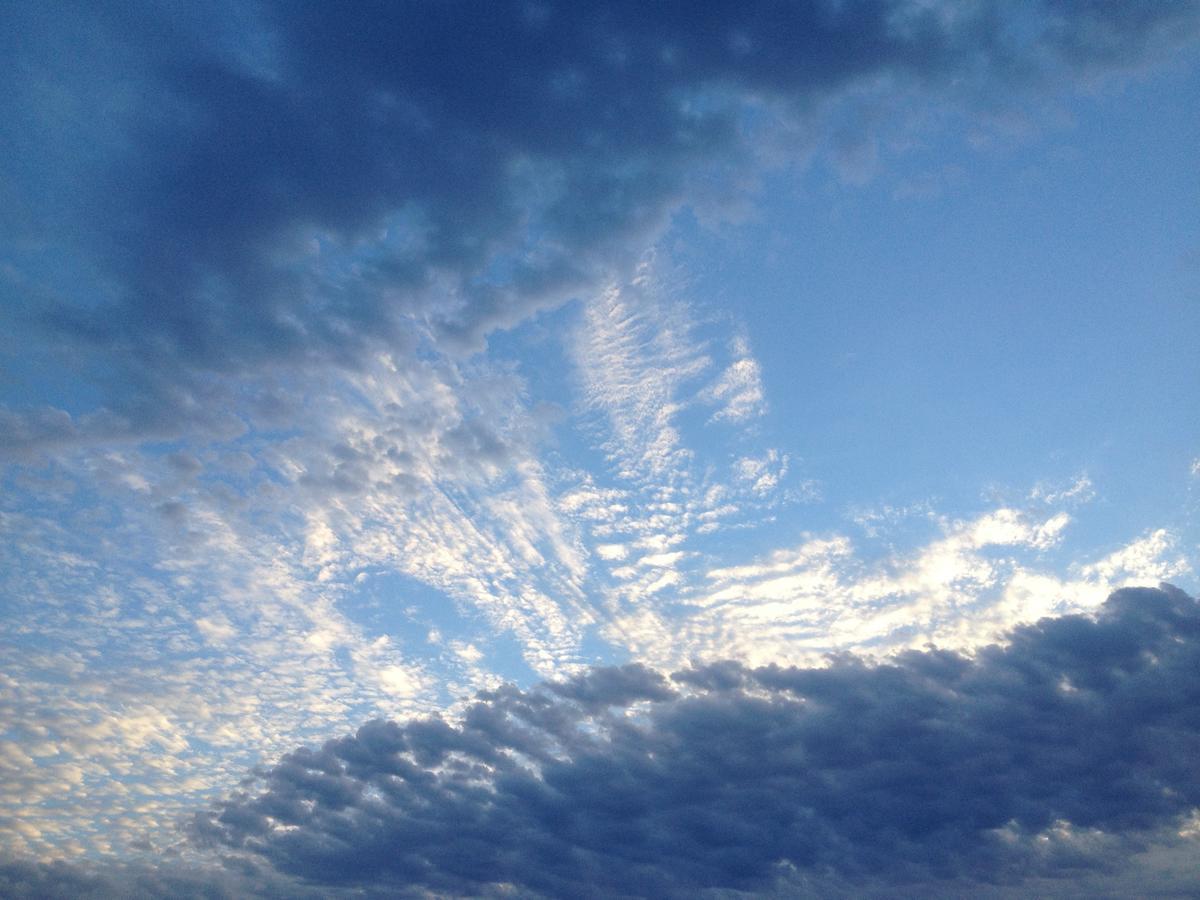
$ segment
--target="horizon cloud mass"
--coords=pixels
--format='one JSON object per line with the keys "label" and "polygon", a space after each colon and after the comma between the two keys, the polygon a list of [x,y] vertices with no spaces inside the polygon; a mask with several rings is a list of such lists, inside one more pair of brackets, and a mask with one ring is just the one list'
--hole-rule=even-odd
{"label": "horizon cloud mass", "polygon": [[[1082,884],[1096,896],[1121,894],[1122,865],[1155,848],[1169,848],[1196,825],[1200,793],[1200,604],[1176,588],[1117,590],[1094,616],[1068,615],[1021,627],[971,657],[930,648],[872,664],[845,653],[814,669],[717,662],[665,675],[637,663],[592,669],[565,680],[485,691],[457,717],[368,722],[351,735],[288,753],[188,826],[195,845],[226,851],[225,872],[167,865],[156,873],[19,864],[0,867],[0,884],[10,896],[64,896],[83,885],[124,896],[121,878],[150,896],[222,894],[364,896],[693,896],[711,890],[802,896],[894,896],[897,890],[930,896],[1019,895],[1035,884],[1041,896],[1077,896]],[[1163,897],[1187,894],[1185,882],[1159,884]]]}

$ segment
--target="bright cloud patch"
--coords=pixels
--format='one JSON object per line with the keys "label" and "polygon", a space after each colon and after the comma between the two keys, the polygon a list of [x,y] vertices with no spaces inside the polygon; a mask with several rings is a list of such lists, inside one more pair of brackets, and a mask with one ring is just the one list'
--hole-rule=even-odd
{"label": "bright cloud patch", "polygon": [[715,383],[701,392],[702,399],[719,407],[712,417],[714,421],[726,421],[738,423],[760,416],[765,412],[766,404],[759,363],[750,355],[748,342],[739,336],[733,343],[734,360]]}

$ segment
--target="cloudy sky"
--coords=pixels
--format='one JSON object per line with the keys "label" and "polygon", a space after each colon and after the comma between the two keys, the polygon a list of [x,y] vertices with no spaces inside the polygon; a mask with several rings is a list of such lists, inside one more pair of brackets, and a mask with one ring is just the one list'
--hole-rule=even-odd
{"label": "cloudy sky", "polygon": [[0,36],[0,890],[12,896],[1029,896],[1195,896],[1200,835],[1200,376],[1200,5],[1192,0],[749,0],[688,3],[62,3],[7,3]]}

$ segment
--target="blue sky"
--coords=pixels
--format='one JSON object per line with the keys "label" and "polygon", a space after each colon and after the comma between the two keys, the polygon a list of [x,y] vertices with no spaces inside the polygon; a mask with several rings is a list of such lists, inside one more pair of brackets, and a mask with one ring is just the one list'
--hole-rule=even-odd
{"label": "blue sky", "polygon": [[[712,889],[787,896],[1068,894],[1106,877],[1183,896],[1193,891],[1200,785],[1183,761],[1195,746],[1199,497],[1200,188],[1196,3],[862,3],[357,5],[220,3],[192,12],[142,3],[13,7],[1,41],[0,346],[0,886],[17,895],[219,892],[273,896],[481,894],[687,896]],[[788,786],[765,826],[743,808],[778,776]],[[969,760],[992,752],[1003,789],[980,779]],[[1070,728],[1108,736],[1099,749],[1071,742]],[[938,794],[939,769],[963,797]],[[761,772],[743,759],[761,743]]]}

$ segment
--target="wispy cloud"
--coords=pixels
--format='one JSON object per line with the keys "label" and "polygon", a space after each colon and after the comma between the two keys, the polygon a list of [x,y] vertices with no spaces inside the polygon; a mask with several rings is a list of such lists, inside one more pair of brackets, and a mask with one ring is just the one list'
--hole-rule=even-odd
{"label": "wispy cloud", "polygon": [[1070,565],[1067,573],[1046,554],[1058,544],[1071,519],[1061,511],[1039,519],[1013,509],[1001,508],[972,519],[941,522],[941,536],[911,550],[890,553],[876,562],[864,558],[848,535],[811,537],[797,547],[780,550],[754,563],[708,570],[709,586],[690,595],[697,612],[681,623],[669,654],[655,658],[670,666],[689,658],[732,656],[760,664],[775,661],[809,662],[827,653],[854,648],[883,654],[928,644],[965,651],[993,641],[1013,626],[1047,616],[1087,611],[1108,592],[1122,586],[1153,584],[1177,578],[1192,570],[1169,533],[1160,529],[1093,563]]}
{"label": "wispy cloud", "polygon": [[682,444],[675,419],[685,401],[684,388],[711,365],[711,360],[693,340],[689,318],[681,305],[672,306],[655,296],[649,272],[645,273],[626,289],[611,288],[587,304],[575,348],[586,403],[601,412],[613,434],[606,446],[623,479],[666,487],[682,476],[691,454]]}
{"label": "wispy cloud", "polygon": [[700,399],[718,407],[712,416],[712,421],[727,421],[733,423],[741,423],[763,415],[766,409],[766,401],[759,362],[751,354],[748,341],[744,336],[739,336],[732,341],[731,354],[734,359],[715,382],[701,392]]}

